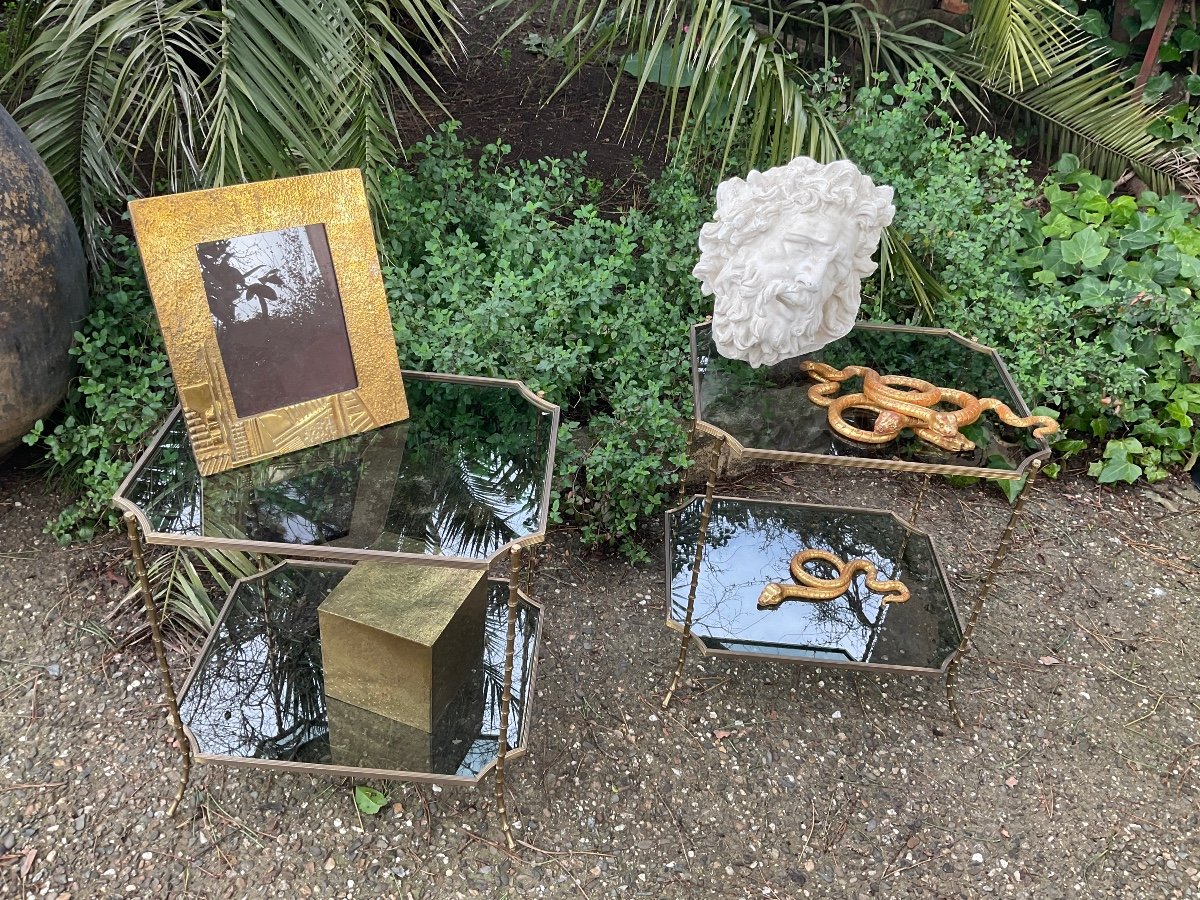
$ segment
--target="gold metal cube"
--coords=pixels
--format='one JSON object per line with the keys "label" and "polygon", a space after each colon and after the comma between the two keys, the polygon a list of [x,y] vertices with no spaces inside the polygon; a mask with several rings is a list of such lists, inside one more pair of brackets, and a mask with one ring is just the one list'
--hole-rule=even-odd
{"label": "gold metal cube", "polygon": [[485,571],[438,566],[359,562],[318,607],[326,695],[428,733],[462,686],[467,673],[478,666],[482,654],[488,587]]}

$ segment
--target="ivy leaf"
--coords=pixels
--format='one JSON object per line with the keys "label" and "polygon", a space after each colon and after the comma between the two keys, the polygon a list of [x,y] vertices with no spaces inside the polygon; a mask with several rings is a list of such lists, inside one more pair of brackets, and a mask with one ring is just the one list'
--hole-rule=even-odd
{"label": "ivy leaf", "polygon": [[1194,257],[1200,257],[1200,229],[1184,225],[1171,226],[1168,232],[1171,240],[1182,253]]}
{"label": "ivy leaf", "polygon": [[[1064,176],[1064,180],[1078,172],[1081,165],[1079,157],[1075,154],[1065,153],[1060,159],[1055,167],[1060,175]],[[1047,189],[1047,196],[1050,197],[1050,191]],[[1061,189],[1057,190],[1061,193]]]}
{"label": "ivy leaf", "polygon": [[1081,264],[1085,269],[1097,266],[1107,258],[1110,252],[1093,226],[1088,226],[1068,240],[1062,242],[1061,249],[1063,261],[1072,264]]}
{"label": "ivy leaf", "polygon": [[1141,250],[1156,245],[1161,239],[1159,235],[1139,228],[1123,233],[1118,241],[1118,249],[1122,251],[1127,250]]}
{"label": "ivy leaf", "polygon": [[1042,226],[1042,233],[1049,238],[1069,238],[1083,227],[1083,223],[1078,220],[1060,212],[1051,214],[1050,220]]}
{"label": "ivy leaf", "polygon": [[625,57],[622,67],[626,73],[635,77],[643,77],[647,82],[670,87],[690,87],[695,77],[694,67],[687,65],[682,59],[684,49],[681,44],[662,48],[658,53],[648,52],[638,52]]}
{"label": "ivy leaf", "polygon": [[1117,458],[1092,463],[1088,470],[1088,475],[1096,478],[1100,484],[1109,484],[1118,482],[1135,483],[1142,473],[1142,468],[1129,461],[1126,456],[1122,455]]}
{"label": "ivy leaf", "polygon": [[1109,36],[1110,29],[1105,21],[1102,13],[1096,9],[1090,9],[1079,18],[1078,23],[1079,27],[1084,31],[1096,37],[1105,38]]}
{"label": "ivy leaf", "polygon": [[1144,97],[1151,102],[1156,102],[1164,96],[1171,87],[1173,79],[1169,72],[1163,72],[1148,79],[1145,85],[1144,92]]}
{"label": "ivy leaf", "polygon": [[376,815],[388,802],[387,797],[379,791],[369,787],[359,785],[354,788],[354,800],[357,808],[363,815]]}
{"label": "ivy leaf", "polygon": [[1131,6],[1135,9],[1140,16],[1140,21],[1135,20],[1136,31],[1132,29],[1128,29],[1133,36],[1142,32],[1152,29],[1155,25],[1162,6],[1162,0],[1132,0]]}
{"label": "ivy leaf", "polygon": [[1200,359],[1200,325],[1200,319],[1174,326],[1173,330],[1178,339],[1174,345],[1174,350],[1188,354],[1195,358]]}
{"label": "ivy leaf", "polygon": [[1051,445],[1056,454],[1062,457],[1068,457],[1077,453],[1087,448],[1087,442],[1080,439],[1065,439],[1056,442]]}

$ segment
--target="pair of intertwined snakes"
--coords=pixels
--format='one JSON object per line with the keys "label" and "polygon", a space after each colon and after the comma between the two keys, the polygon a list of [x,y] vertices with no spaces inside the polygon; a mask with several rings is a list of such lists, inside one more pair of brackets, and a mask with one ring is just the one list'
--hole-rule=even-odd
{"label": "pair of intertwined snakes", "polygon": [[[979,399],[964,391],[938,387],[924,380],[901,375],[881,375],[871,368],[860,366],[848,366],[840,370],[821,362],[804,361],[800,368],[818,382],[810,387],[808,397],[816,406],[827,407],[830,428],[843,437],[863,443],[878,444],[890,442],[905,428],[912,429],[918,437],[943,449],[958,453],[973,450],[976,445],[959,430],[975,422],[986,410],[993,410],[1001,420],[1011,426],[1022,428],[1036,426],[1034,437],[1041,438],[1057,432],[1060,428],[1055,420],[1046,416],[1019,417],[1003,402],[994,398]],[[850,409],[862,409],[876,413],[873,429],[869,431],[853,426],[845,420],[844,413]],[[855,376],[862,376],[862,392],[838,396],[842,383]],[[957,407],[953,410],[937,409],[939,403]]]}
{"label": "pair of intertwined snakes", "polygon": [[[879,580],[877,567],[868,560],[856,559],[844,563],[834,554],[825,551],[809,549],[795,553],[790,564],[790,571],[797,584],[791,585],[776,583],[768,584],[763,590],[758,601],[759,608],[775,609],[786,599],[800,599],[810,601],[826,601],[842,596],[848,591],[856,574],[862,572],[866,574],[866,585],[873,592],[884,595],[882,603],[886,604],[906,602],[910,597],[909,589],[898,580]],[[831,579],[825,579],[815,576],[805,569],[805,564],[817,561],[825,562],[836,570],[837,576]]]}

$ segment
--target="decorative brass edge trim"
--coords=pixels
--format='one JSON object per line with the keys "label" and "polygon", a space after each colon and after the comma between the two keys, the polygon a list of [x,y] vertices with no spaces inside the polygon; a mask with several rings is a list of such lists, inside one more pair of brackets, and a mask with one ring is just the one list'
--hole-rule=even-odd
{"label": "decorative brass edge trim", "polygon": [[127,490],[148,463],[152,452],[175,421],[182,413],[182,407],[178,402],[162,423],[154,432],[152,437],[145,447],[135,460],[129,471],[118,487],[113,498],[113,503],[119,508],[133,513],[140,516],[140,509],[124,497]]}
{"label": "decorative brass edge trim", "polygon": [[[771,499],[760,497],[745,497],[733,495],[715,494],[714,501],[732,501],[754,505],[766,505],[804,508],[816,511],[844,512],[886,516],[890,517],[909,532],[914,533],[933,541],[933,536],[922,528],[911,523],[893,510],[878,508],[854,506],[846,506]],[[703,495],[693,494],[690,498],[666,511],[667,516],[681,511],[697,499],[703,500]]]}
{"label": "decorative brass edge trim", "polygon": [[402,377],[415,379],[448,383],[475,384],[516,388],[531,403],[544,411],[553,413],[557,416],[561,409],[558,405],[548,401],[534,392],[524,383],[515,379],[508,379],[486,376],[475,376],[402,369]]}
{"label": "decorative brass edge trim", "polygon": [[[955,655],[952,650],[941,667],[932,668],[843,660],[807,658],[783,654],[757,653],[715,649],[707,647],[701,638],[693,633],[692,637],[702,657],[707,658],[727,657],[732,659],[755,660],[776,663],[786,663],[815,668],[825,667],[844,670],[903,675],[914,675],[931,678],[943,677]],[[674,632],[682,633],[682,627],[671,627]]]}
{"label": "decorative brass edge trim", "polygon": [[[305,763],[283,760],[259,760],[235,757],[215,756],[197,753],[192,756],[199,763],[245,769],[255,769],[315,776],[396,781],[454,786],[474,787],[487,777],[495,766],[494,762],[488,764],[477,777],[472,777],[349,767],[337,766],[329,764]],[[525,747],[508,751],[506,763],[519,759],[527,753]]]}
{"label": "decorative brass edge trim", "polygon": [[[740,458],[777,462],[811,463],[839,468],[852,468],[980,478],[988,480],[1019,480],[1026,477],[1034,461],[1048,459],[1052,452],[1045,439],[1035,439],[1043,448],[1028,455],[1015,470],[1003,470],[961,465],[920,463],[912,461],[879,459],[864,457],[835,457],[822,454],[745,447],[726,431],[700,418],[700,376],[698,362],[697,331],[711,324],[710,318],[690,325],[691,363],[694,420],[697,430],[712,437],[724,438],[733,453]],[[990,355],[996,365],[1005,386],[1014,399],[1019,412],[1025,416],[1031,415],[1030,409],[998,352],[947,329],[915,326],[895,326],[878,323],[860,322],[853,327],[857,330],[925,334],[948,337],[969,348]]]}
{"label": "decorative brass edge trim", "polygon": [[[473,777],[346,766],[329,764],[247,758],[203,753],[189,727],[183,722],[182,728],[190,746],[192,756],[197,762],[248,769],[262,769],[305,774],[437,784],[474,786],[487,778],[498,763],[494,758]],[[184,700],[207,652],[232,606],[234,596],[244,583],[268,577],[285,566],[351,569],[353,564],[331,561],[286,558],[265,570],[236,580],[226,595],[220,611],[179,691],[180,703]],[[520,746],[507,749],[505,764],[526,755],[534,706],[528,699],[536,697],[535,685],[539,668],[545,609],[544,604],[531,598],[519,588],[517,592],[521,600],[538,610],[538,623],[534,636],[534,647],[520,735]],[[508,585],[508,579],[488,577],[489,583]]]}

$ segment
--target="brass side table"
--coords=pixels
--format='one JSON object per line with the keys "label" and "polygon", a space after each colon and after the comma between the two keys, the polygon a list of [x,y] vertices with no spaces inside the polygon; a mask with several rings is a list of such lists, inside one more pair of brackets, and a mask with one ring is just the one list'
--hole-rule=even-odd
{"label": "brass side table", "polygon": [[[704,655],[728,655],[866,670],[945,676],[947,703],[957,724],[963,728],[954,693],[959,669],[984,606],[1007,557],[1028,490],[1051,451],[1046,441],[986,413],[962,431],[976,446],[961,452],[943,449],[904,430],[895,440],[876,444],[847,439],[831,428],[827,409],[810,400],[812,363],[823,363],[837,370],[858,365],[1002,401],[1018,417],[1030,412],[997,352],[944,329],[858,324],[849,335],[814,354],[759,368],[720,356],[713,345],[709,322],[692,326],[691,349],[696,432],[718,439],[705,493],[666,513],[667,626],[681,633],[679,656],[662,706],[668,706],[682,676],[690,643],[696,642]],[[932,475],[1022,481],[983,583],[964,621],[958,610],[931,539],[915,525]],[[737,457],[925,475],[908,520],[877,510],[763,501],[714,495],[724,450]],[[851,579],[844,593],[817,601],[787,600],[771,609],[758,603],[766,583],[793,584],[793,555],[805,549],[871,564],[878,579],[903,584],[911,598],[900,603],[869,587],[860,573]],[[807,570],[828,582],[838,573],[820,564]],[[862,391],[862,377],[846,381],[845,392]],[[868,431],[870,422],[851,422]]]}
{"label": "brass side table", "polygon": [[[184,795],[193,760],[268,769],[454,784],[473,783],[495,771],[497,811],[507,842],[514,846],[505,807],[504,765],[526,749],[541,629],[541,608],[521,588],[523,551],[545,539],[559,410],[514,381],[404,372],[410,420],[211,476],[198,475],[181,414],[176,409],[113,498],[125,517],[168,710],[182,752],[179,785],[169,810],[173,815]],[[479,653],[453,702],[429,736],[379,722],[349,750],[344,739],[355,727],[324,695],[316,608],[354,563],[367,560],[392,564],[453,566],[486,571],[495,560],[510,563],[507,580],[492,580]],[[236,582],[179,693],[167,666],[158,611],[146,575],[143,543],[252,552],[260,557],[260,574]]]}

